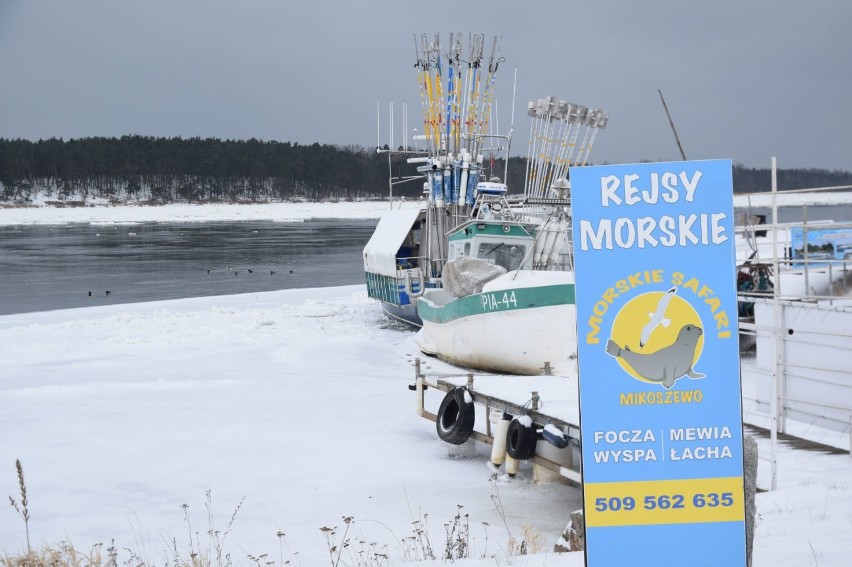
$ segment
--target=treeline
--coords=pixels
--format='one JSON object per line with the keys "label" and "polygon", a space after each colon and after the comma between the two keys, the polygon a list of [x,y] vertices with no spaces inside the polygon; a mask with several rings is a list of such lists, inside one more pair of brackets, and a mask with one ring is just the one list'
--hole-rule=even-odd
{"label": "treeline", "polygon": [[[840,170],[809,169],[777,169],[777,184],[779,190],[803,189],[821,187],[847,186],[852,185],[852,173]],[[741,165],[735,165],[733,169],[733,183],[735,192],[744,193],[771,191],[771,169],[762,169],[748,168]]]}
{"label": "treeline", "polygon": [[[348,147],[316,144],[308,145],[277,141],[164,138],[125,136],[118,139],[97,137],[70,140],[52,139],[36,141],[0,139],[0,200],[28,200],[40,193],[57,200],[94,198],[161,201],[318,200],[329,198],[358,199],[384,196],[388,191],[388,156],[378,154],[374,148]],[[417,173],[403,159],[395,156],[392,161],[394,168],[410,173]],[[400,188],[399,194],[420,194],[420,190],[409,184]]]}
{"label": "treeline", "polygon": [[[208,201],[366,199],[387,197],[388,191],[388,157],[372,148],[268,141],[125,136],[120,138],[49,139],[36,141],[0,139],[0,200],[26,202],[38,197],[48,200],[88,199],[203,202]],[[789,189],[852,184],[850,172],[812,169],[794,169],[778,171],[779,189]],[[747,192],[770,190],[770,170],[749,168],[734,166],[733,176],[735,192]],[[509,160],[507,184],[513,193],[522,193],[525,171],[525,158],[515,157]],[[416,176],[415,168],[407,163],[404,156],[393,154],[389,168],[394,176]],[[422,183],[416,182],[395,185],[394,194],[417,198],[422,194]],[[498,160],[493,163],[486,161],[486,178],[492,173],[503,178],[504,162]]]}

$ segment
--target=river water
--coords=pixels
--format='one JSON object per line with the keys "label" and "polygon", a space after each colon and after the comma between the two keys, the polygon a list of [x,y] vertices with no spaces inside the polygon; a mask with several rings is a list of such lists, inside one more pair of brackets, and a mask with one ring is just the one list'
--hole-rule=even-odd
{"label": "river water", "polygon": [[0,226],[0,315],[76,307],[312,287],[336,286],[363,283],[362,250],[375,227],[377,220],[317,220],[284,223],[268,221],[195,223],[89,224]]}
{"label": "river water", "polygon": [[[98,305],[277,290],[282,289],[346,285],[364,283],[362,251],[378,220],[315,219],[288,223],[269,221],[109,224],[20,225],[0,226],[0,315]],[[852,206],[785,207],[779,210],[779,222],[826,219],[849,222],[852,218]],[[768,214],[768,209],[756,208],[750,212]]]}

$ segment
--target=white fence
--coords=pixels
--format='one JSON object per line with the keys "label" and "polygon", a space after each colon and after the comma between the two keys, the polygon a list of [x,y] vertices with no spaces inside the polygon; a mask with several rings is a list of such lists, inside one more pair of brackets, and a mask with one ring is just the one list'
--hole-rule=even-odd
{"label": "white fence", "polygon": [[754,357],[744,357],[742,365],[744,388],[744,400],[755,402],[746,408],[751,412],[772,417],[773,395],[777,409],[778,432],[787,432],[789,420],[811,426],[849,434],[852,427],[852,302],[848,305],[835,305],[781,301],[777,312],[781,318],[775,325],[776,309],[769,301],[755,304],[756,351]]}

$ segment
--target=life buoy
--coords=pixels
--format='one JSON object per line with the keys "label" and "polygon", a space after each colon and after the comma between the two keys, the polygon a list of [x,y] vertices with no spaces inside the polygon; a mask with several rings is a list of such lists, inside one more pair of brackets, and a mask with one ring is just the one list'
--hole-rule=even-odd
{"label": "life buoy", "polygon": [[[536,432],[531,421],[528,416],[515,417],[510,424],[506,437],[506,443],[507,453],[513,458],[519,460],[527,460],[532,458],[535,453],[537,438]],[[529,421],[529,425],[522,422],[522,420]]]}
{"label": "life buoy", "polygon": [[472,400],[464,387],[455,387],[446,394],[439,408],[436,421],[436,427],[438,435],[442,440],[450,444],[461,445],[469,439],[473,431],[475,419],[475,408]]}

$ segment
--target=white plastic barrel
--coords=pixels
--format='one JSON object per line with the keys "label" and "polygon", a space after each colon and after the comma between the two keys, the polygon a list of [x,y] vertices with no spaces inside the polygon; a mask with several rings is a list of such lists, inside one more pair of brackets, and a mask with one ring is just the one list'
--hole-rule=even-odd
{"label": "white plastic barrel", "polygon": [[491,408],[489,418],[491,422],[494,441],[493,439],[491,454],[491,461],[495,467],[499,467],[507,458],[506,447],[507,434],[511,420],[511,416],[496,408]]}

